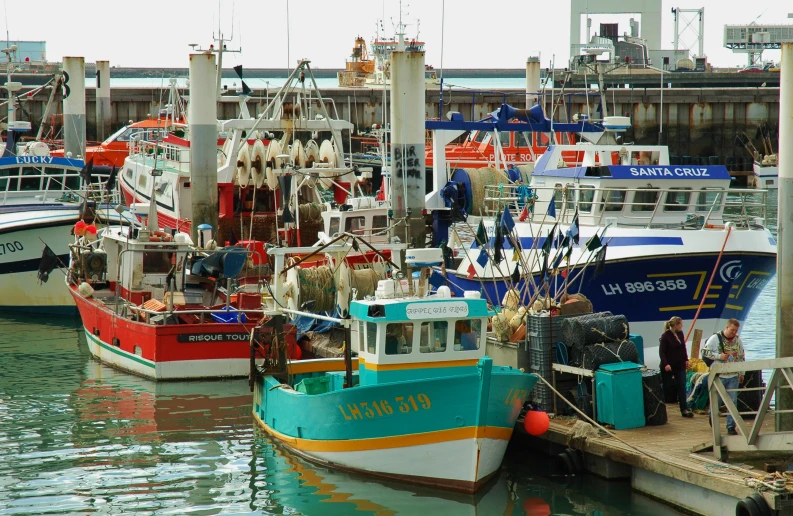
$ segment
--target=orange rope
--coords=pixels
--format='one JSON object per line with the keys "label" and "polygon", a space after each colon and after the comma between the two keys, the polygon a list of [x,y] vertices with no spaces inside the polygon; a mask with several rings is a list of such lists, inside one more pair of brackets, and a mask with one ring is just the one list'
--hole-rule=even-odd
{"label": "orange rope", "polygon": [[713,280],[717,271],[724,252],[724,250],[732,229],[732,225],[730,225],[727,230],[727,234],[724,241],[705,290],[703,293],[701,301],[687,334],[685,340],[687,342],[695,326],[695,324],[706,299]]}

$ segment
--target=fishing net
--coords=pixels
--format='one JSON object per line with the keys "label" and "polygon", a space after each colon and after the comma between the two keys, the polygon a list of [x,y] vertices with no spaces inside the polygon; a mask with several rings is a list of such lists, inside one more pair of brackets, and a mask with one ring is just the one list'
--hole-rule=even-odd
{"label": "fishing net", "polygon": [[592,371],[596,370],[602,365],[620,362],[628,362],[639,363],[638,352],[634,343],[628,339],[618,343],[601,343],[585,346],[582,356],[582,367]]}
{"label": "fishing net", "polygon": [[665,424],[668,420],[666,408],[663,399],[663,384],[660,370],[649,369],[642,372],[643,396],[645,417],[647,426],[653,426]]}
{"label": "fishing net", "polygon": [[625,315],[612,315],[608,313],[601,313],[572,318],[563,322],[561,327],[563,336],[568,346],[586,346],[603,342],[620,342],[629,338],[629,326]]}
{"label": "fishing net", "polygon": [[[509,181],[505,173],[501,170],[489,167],[488,168],[472,169],[466,169],[470,180],[472,205],[470,208],[470,215],[483,216],[488,214],[485,205],[485,187],[502,184],[509,184]],[[495,212],[495,204],[494,206],[492,212]]]}

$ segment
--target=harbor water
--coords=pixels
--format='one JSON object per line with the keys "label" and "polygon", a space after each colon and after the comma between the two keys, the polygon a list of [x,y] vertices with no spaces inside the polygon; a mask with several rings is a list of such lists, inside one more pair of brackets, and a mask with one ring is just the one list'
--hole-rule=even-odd
{"label": "harbor water", "polygon": [[[434,515],[557,514],[677,514],[675,510],[631,490],[629,482],[608,482],[587,474],[574,477],[555,476],[550,460],[511,447],[500,474],[474,497],[386,482],[312,465],[290,454],[257,428],[251,414],[251,394],[246,380],[206,382],[155,383],[105,367],[91,357],[77,318],[47,319],[40,317],[7,317],[0,319],[0,495],[0,515],[131,514],[205,515],[216,514],[430,514]],[[777,282],[772,281],[761,294],[741,331],[749,360],[773,357]]]}

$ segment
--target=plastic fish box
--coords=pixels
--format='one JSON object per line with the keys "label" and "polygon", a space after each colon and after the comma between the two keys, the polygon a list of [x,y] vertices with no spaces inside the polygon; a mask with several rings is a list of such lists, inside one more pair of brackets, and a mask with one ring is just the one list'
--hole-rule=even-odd
{"label": "plastic fish box", "polygon": [[211,315],[214,320],[219,323],[244,323],[248,320],[244,312],[241,312],[233,308],[226,310],[225,308],[219,311],[213,312],[212,311]]}

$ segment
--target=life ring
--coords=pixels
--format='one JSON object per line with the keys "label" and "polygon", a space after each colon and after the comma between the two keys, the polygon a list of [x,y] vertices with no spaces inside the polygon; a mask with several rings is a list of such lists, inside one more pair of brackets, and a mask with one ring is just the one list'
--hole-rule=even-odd
{"label": "life ring", "polygon": [[163,231],[158,230],[152,232],[150,236],[150,242],[168,242],[172,241],[173,237],[169,234]]}

